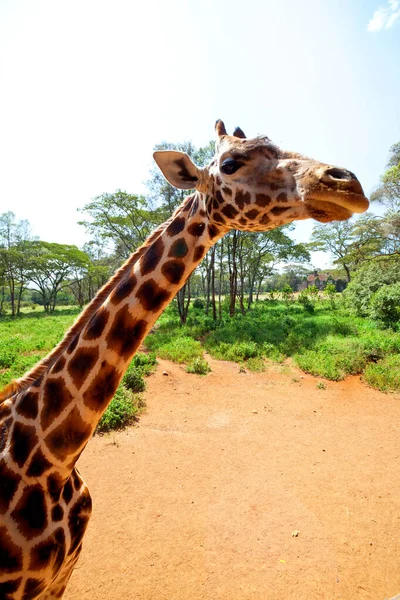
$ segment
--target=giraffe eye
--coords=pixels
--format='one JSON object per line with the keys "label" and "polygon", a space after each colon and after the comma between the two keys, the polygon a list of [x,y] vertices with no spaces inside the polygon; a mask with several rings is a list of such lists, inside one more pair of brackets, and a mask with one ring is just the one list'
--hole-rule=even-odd
{"label": "giraffe eye", "polygon": [[223,162],[220,168],[223,173],[229,175],[234,174],[243,164],[231,158],[226,158]]}

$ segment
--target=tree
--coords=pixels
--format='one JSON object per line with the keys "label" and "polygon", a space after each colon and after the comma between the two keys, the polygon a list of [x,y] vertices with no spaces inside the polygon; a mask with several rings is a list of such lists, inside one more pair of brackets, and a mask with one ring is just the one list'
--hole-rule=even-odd
{"label": "tree", "polygon": [[129,255],[145,241],[155,226],[162,222],[162,212],[158,210],[151,210],[145,197],[118,190],[112,194],[105,193],[95,198],[79,211],[89,213],[90,220],[83,220],[78,223],[84,225],[87,231],[93,235],[96,240],[100,239],[110,245],[119,262],[126,259]]}
{"label": "tree", "polygon": [[335,264],[341,266],[346,272],[347,281],[350,282],[351,278],[350,270],[352,261],[350,250],[353,239],[353,223],[350,219],[349,221],[335,221],[325,224],[315,224],[311,238],[312,242],[308,245],[310,249],[328,252],[333,256]]}
{"label": "tree", "polygon": [[10,299],[12,315],[19,314],[22,294],[28,283],[28,273],[27,266],[29,250],[29,241],[32,237],[30,231],[30,226],[27,220],[16,221],[14,213],[10,211],[0,215],[0,275],[3,287],[2,297],[4,302],[4,286],[8,287]]}
{"label": "tree", "polygon": [[386,170],[380,178],[380,183],[371,195],[371,201],[377,201],[381,203],[390,210],[396,212],[400,211],[400,142],[398,142],[390,148],[388,161],[386,166]]}
{"label": "tree", "polygon": [[70,286],[72,282],[81,277],[81,272],[88,268],[90,260],[87,254],[75,246],[39,241],[30,242],[29,278],[37,287],[39,292],[46,312],[52,312],[55,308],[59,292],[64,288]]}

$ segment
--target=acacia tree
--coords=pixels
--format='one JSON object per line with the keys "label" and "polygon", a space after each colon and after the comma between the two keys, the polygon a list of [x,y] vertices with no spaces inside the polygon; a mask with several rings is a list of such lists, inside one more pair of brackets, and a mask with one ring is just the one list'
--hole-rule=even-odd
{"label": "acacia tree", "polygon": [[63,289],[71,285],[71,280],[80,276],[80,272],[85,270],[88,266],[90,260],[87,254],[75,246],[39,241],[30,242],[29,278],[37,287],[40,295],[46,312],[53,312],[55,308],[59,292]]}
{"label": "acacia tree", "polygon": [[78,222],[97,240],[101,239],[104,243],[109,245],[119,263],[128,258],[130,254],[144,242],[156,225],[162,222],[162,212],[156,209],[152,210],[149,206],[147,198],[141,195],[129,194],[124,191],[118,190],[112,194],[106,193],[96,197],[79,211],[88,214],[90,218]]}

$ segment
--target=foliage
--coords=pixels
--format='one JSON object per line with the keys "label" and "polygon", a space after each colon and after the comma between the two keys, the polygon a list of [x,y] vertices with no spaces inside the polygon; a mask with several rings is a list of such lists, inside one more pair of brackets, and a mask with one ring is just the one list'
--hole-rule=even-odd
{"label": "foliage", "polygon": [[400,357],[399,353],[394,355],[390,355],[376,363],[372,363],[367,366],[363,375],[363,381],[373,387],[385,392],[400,392]]}
{"label": "foliage", "polygon": [[201,357],[196,357],[192,362],[187,365],[186,370],[189,373],[204,375],[205,375],[212,370],[209,364],[205,359]]}
{"label": "foliage", "polygon": [[371,317],[377,321],[381,321],[386,326],[394,326],[400,319],[400,283],[397,283],[389,285],[384,285],[377,290],[372,296],[370,302],[370,308],[369,312]]}
{"label": "foliage", "polygon": [[54,311],[59,292],[70,284],[70,279],[79,276],[80,271],[88,267],[90,260],[86,253],[72,245],[52,243],[41,241],[30,242],[30,253],[29,278],[38,288],[44,308],[48,312]]}
{"label": "foliage", "polygon": [[143,406],[143,402],[139,396],[133,394],[125,385],[121,384],[117,389],[113,398],[99,422],[97,429],[98,432],[106,432],[108,431],[122,428],[130,424]]}
{"label": "foliage", "polygon": [[387,258],[379,258],[369,261],[358,270],[350,284],[343,293],[343,297],[347,307],[350,311],[359,316],[368,316],[371,314],[370,309],[370,305],[373,294],[377,292],[380,287],[400,281],[400,257],[389,257]]}
{"label": "foliage", "polygon": [[153,334],[147,337],[145,341],[145,346],[150,350],[154,351],[161,358],[170,360],[179,363],[184,363],[189,362],[197,358],[202,356],[203,352],[200,342],[186,335],[179,332],[175,333],[165,332],[165,334],[161,328]]}
{"label": "foliage", "polygon": [[265,369],[265,363],[264,361],[261,357],[257,356],[255,357],[251,357],[247,360],[246,365],[249,370],[255,372],[263,372]]}
{"label": "foliage", "polygon": [[122,380],[122,382],[130,391],[138,393],[144,391],[146,387],[144,377],[150,375],[154,370],[157,363],[156,356],[154,353],[145,354],[143,353],[137,353],[133,358]]}

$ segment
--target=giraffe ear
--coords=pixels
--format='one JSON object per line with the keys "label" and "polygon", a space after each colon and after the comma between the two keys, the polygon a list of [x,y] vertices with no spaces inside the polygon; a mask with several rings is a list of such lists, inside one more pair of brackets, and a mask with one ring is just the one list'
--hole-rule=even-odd
{"label": "giraffe ear", "polygon": [[181,189],[191,189],[195,188],[199,180],[200,174],[200,170],[191,160],[188,155],[182,152],[174,151],[157,151],[152,155],[158,166],[169,183],[175,187]]}

